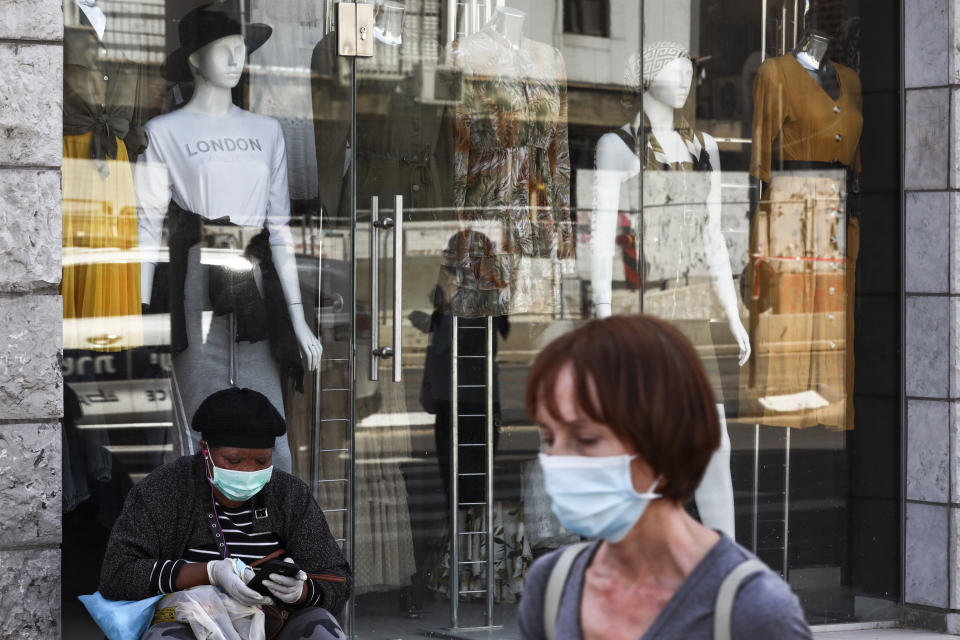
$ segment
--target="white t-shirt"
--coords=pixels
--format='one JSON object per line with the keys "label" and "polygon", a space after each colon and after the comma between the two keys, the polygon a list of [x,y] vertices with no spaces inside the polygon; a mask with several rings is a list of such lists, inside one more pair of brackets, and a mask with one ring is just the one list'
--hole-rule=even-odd
{"label": "white t-shirt", "polygon": [[228,217],[232,223],[242,226],[269,228],[271,245],[292,244],[289,226],[290,209],[285,147],[281,126],[277,120],[233,107],[225,116],[210,116],[179,110],[153,118],[145,126],[149,141],[147,149],[137,162],[134,179],[138,203],[139,241],[146,262],[156,262],[159,256],[163,222],[171,197],[180,207],[209,219]]}

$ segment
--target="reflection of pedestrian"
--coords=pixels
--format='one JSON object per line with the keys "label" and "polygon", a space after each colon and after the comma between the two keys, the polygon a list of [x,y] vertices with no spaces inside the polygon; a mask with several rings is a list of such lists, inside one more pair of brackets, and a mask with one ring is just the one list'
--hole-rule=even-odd
{"label": "reflection of pedestrian", "polygon": [[[613,316],[594,321],[553,341],[539,354],[529,373],[526,402],[529,415],[540,425],[543,448],[540,460],[553,511],[570,531],[599,540],[550,553],[536,562],[528,575],[518,618],[523,639],[578,640],[583,637],[714,638],[714,620],[730,612],[730,638],[811,639],[799,602],[785,583],[724,533],[700,525],[684,510],[722,437],[709,379],[693,345],[673,326],[651,316]],[[722,583],[735,572],[744,576],[727,607],[717,602]],[[555,598],[546,595],[548,582],[561,587]]]}
{"label": "reflection of pedestrian", "polygon": [[[425,410],[435,415],[435,438],[442,479],[449,503],[452,412],[451,375],[453,316],[458,316],[458,394],[456,411],[459,417],[459,442],[463,445],[486,443],[486,416],[488,401],[486,383],[486,334],[487,318],[481,315],[486,307],[476,297],[479,291],[497,292],[492,273],[483,273],[484,257],[492,256],[492,244],[484,234],[467,229],[451,236],[444,252],[438,283],[431,293],[434,310],[430,320],[429,330],[431,341],[427,351],[420,401]],[[498,316],[493,319],[493,372],[492,399],[494,427],[494,450],[498,442],[501,412],[499,394],[499,368],[496,361],[499,335],[506,338],[510,329],[507,316]],[[458,454],[459,473],[481,473],[485,471],[486,449],[481,446],[464,446]],[[471,476],[459,482],[459,503],[479,503],[485,500],[485,477]]]}

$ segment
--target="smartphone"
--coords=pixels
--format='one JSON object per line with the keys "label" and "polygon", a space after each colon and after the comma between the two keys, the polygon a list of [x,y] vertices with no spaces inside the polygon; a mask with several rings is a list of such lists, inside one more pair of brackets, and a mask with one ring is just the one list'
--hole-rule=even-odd
{"label": "smartphone", "polygon": [[251,589],[265,596],[272,597],[270,591],[262,584],[264,580],[269,579],[270,574],[276,573],[289,577],[295,577],[300,570],[295,564],[281,561],[271,561],[253,568],[255,575],[246,586]]}

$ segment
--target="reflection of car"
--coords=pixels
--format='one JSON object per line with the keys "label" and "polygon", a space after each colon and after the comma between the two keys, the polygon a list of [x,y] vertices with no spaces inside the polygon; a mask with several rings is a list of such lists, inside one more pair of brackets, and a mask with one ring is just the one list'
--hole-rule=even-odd
{"label": "reflection of car", "polygon": [[[174,431],[171,368],[169,313],[162,294],[154,296],[153,312],[140,316],[120,316],[64,319],[63,380],[77,396],[84,415],[77,424],[80,432],[95,435],[98,442],[107,441],[109,450],[121,459],[135,481],[167,459],[179,453],[179,435]],[[297,263],[305,308],[320,309],[318,314],[308,314],[307,321],[314,329],[319,318],[321,339],[325,342],[326,355],[340,350],[329,342],[349,344],[352,312],[349,263],[342,260],[297,255]],[[369,381],[369,365],[360,358],[357,364],[357,397],[369,406],[376,406],[377,386]],[[357,315],[358,352],[369,351],[370,315],[361,309]],[[167,265],[162,263],[157,266],[156,284],[161,290],[167,280]],[[87,258],[86,262],[99,262],[109,258],[100,252]],[[75,249],[72,256],[74,263],[85,260]],[[217,246],[224,247],[224,238],[210,238]],[[318,262],[322,270],[318,295]],[[128,254],[115,259],[131,259]]]}

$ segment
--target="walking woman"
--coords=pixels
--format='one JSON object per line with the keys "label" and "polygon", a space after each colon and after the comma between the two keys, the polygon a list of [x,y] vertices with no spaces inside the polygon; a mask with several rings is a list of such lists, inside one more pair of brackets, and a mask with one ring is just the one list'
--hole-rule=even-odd
{"label": "walking woman", "polygon": [[[812,638],[797,599],[783,581],[730,538],[697,522],[684,510],[722,436],[710,382],[690,342],[670,324],[651,316],[635,315],[595,320],[557,339],[539,354],[530,372],[526,396],[527,410],[540,426],[545,487],[556,515],[572,532],[597,540],[580,548],[558,550],[536,561],[528,577],[518,617],[524,640],[646,640],[663,639],[706,640],[713,638],[794,640]],[[735,571],[731,599],[725,608],[720,586]]]}

